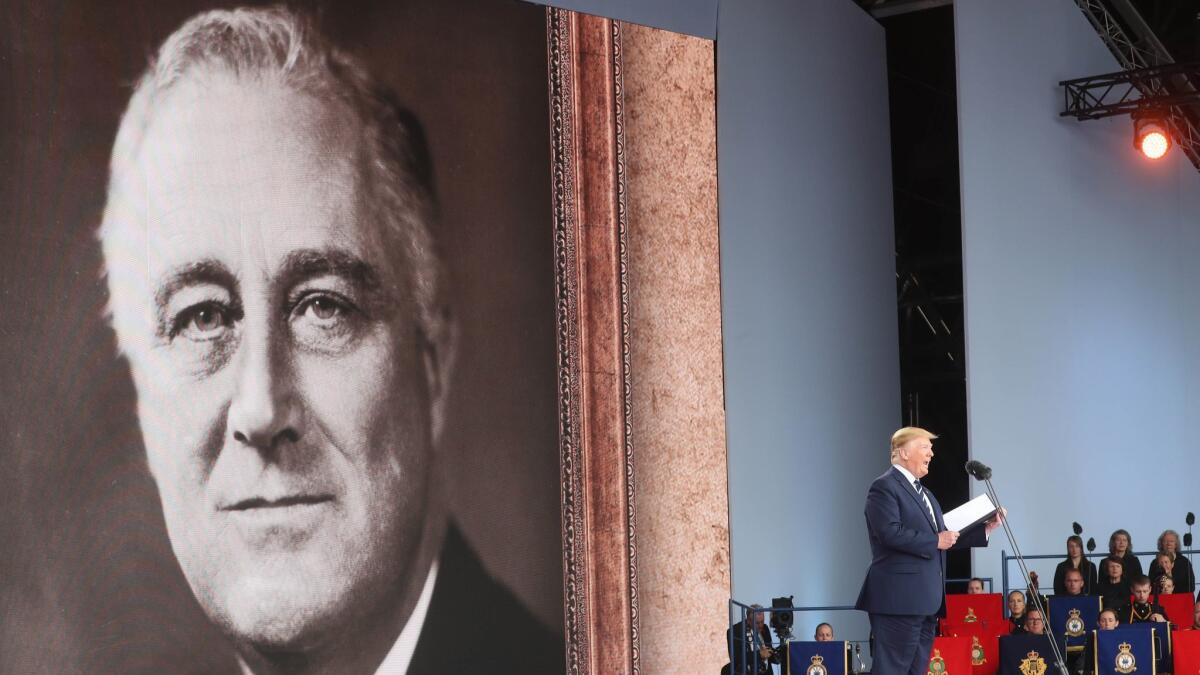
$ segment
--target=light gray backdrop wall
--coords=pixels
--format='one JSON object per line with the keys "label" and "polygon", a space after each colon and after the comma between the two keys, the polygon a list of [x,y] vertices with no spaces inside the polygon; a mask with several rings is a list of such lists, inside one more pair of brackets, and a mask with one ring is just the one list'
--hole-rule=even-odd
{"label": "light gray backdrop wall", "polygon": [[[885,43],[883,28],[848,0],[747,0],[721,4],[718,44],[718,172],[733,591],[735,599],[768,603],[771,597],[792,594],[799,605],[853,604],[870,557],[862,512],[867,484],[888,466],[888,437],[900,422],[899,379]],[[838,626],[838,638],[866,637],[865,615],[851,612],[797,618],[797,634],[810,635],[815,623],[828,618]]]}
{"label": "light gray backdrop wall", "polygon": [[[1185,510],[1200,511],[1194,480],[1200,470],[1200,454],[1195,450],[1200,352],[1200,175],[1177,150],[1157,164],[1143,159],[1131,148],[1132,126],[1128,118],[1082,122],[1057,117],[1062,105],[1060,80],[1121,70],[1071,0],[956,0],[956,11],[970,442],[972,456],[993,466],[999,496],[1010,505],[1012,524],[1024,553],[1062,553],[1074,519],[1104,548],[1113,528],[1130,529],[1136,549],[1152,549],[1161,529],[1182,527]],[[975,573],[999,576],[1000,542],[975,553]],[[1033,566],[1049,581],[1054,562]]]}

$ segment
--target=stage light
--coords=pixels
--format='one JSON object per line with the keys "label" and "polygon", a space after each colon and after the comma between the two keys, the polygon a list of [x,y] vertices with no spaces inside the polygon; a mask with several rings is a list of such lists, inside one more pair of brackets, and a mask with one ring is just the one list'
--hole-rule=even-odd
{"label": "stage light", "polygon": [[1160,117],[1152,115],[1134,117],[1135,131],[1134,146],[1149,159],[1158,159],[1162,157],[1170,150],[1171,142],[1165,121]]}

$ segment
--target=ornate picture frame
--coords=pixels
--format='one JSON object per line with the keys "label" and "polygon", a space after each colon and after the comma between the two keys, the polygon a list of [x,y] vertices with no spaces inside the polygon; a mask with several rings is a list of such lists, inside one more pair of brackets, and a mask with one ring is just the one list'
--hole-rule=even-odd
{"label": "ornate picture frame", "polygon": [[620,22],[551,8],[547,10],[547,26],[550,102],[560,448],[564,563],[564,613],[569,673],[639,673],[638,608],[633,446],[631,418],[630,341],[626,190]]}

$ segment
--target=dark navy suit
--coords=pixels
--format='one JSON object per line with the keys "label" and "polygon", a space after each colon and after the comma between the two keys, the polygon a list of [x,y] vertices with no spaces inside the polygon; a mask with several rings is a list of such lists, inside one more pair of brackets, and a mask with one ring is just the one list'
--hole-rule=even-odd
{"label": "dark navy suit", "polygon": [[[938,617],[945,615],[945,552],[938,549],[938,532],[945,529],[941,508],[935,497],[925,489],[935,516],[931,518],[923,498],[900,471],[893,467],[872,482],[868,491],[865,512],[872,553],[872,561],[855,607],[869,613],[874,641],[872,674],[877,675],[925,675]],[[953,548],[988,545],[985,528],[981,526],[964,533]]]}

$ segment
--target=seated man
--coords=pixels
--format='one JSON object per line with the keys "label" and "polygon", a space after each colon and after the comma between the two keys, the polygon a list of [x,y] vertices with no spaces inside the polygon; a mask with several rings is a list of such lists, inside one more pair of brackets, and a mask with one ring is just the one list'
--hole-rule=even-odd
{"label": "seated man", "polygon": [[1007,597],[1007,604],[1010,615],[1009,619],[1012,624],[1011,634],[1019,634],[1024,632],[1024,620],[1026,612],[1025,594],[1017,589],[1009,593]]}
{"label": "seated man", "polygon": [[1023,632],[1027,634],[1038,635],[1045,635],[1045,620],[1040,610],[1030,607],[1025,613],[1023,620]]}
{"label": "seated man", "polygon": [[1103,598],[1103,606],[1109,608],[1118,608],[1128,603],[1130,588],[1128,581],[1125,577],[1123,563],[1119,558],[1108,557],[1104,559],[1100,566],[1100,578],[1097,585],[1097,593]]}
{"label": "seated man", "polygon": [[766,675],[772,672],[770,664],[779,660],[771,646],[771,635],[766,623],[768,612],[762,611],[763,607],[757,603],[751,606],[753,612],[751,622],[752,628],[740,620],[727,630],[726,643],[730,649],[730,672],[736,675]]}
{"label": "seated man", "polygon": [[971,578],[967,584],[967,594],[984,594],[985,592],[983,580],[979,578]]}
{"label": "seated man", "polygon": [[1068,569],[1065,574],[1064,581],[1065,591],[1064,596],[1080,596],[1085,595],[1084,590],[1084,580],[1082,572],[1077,569]]}
{"label": "seated man", "polygon": [[1166,622],[1166,612],[1159,604],[1151,602],[1151,586],[1149,578],[1143,575],[1138,575],[1130,584],[1134,602],[1126,604],[1117,610],[1118,620],[1123,624],[1151,622]]}

